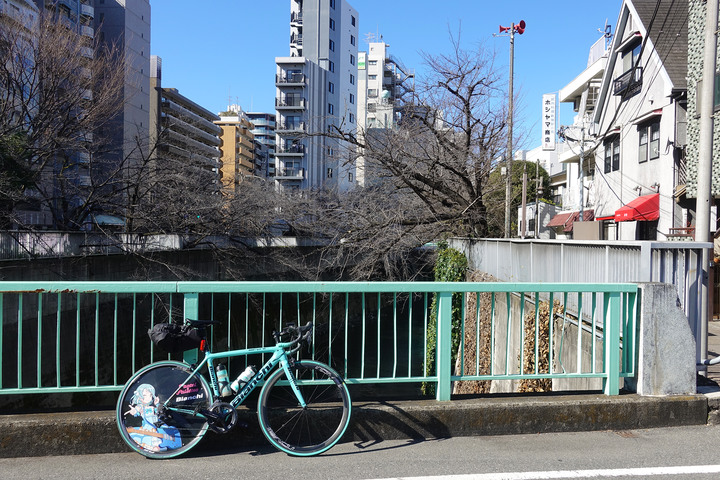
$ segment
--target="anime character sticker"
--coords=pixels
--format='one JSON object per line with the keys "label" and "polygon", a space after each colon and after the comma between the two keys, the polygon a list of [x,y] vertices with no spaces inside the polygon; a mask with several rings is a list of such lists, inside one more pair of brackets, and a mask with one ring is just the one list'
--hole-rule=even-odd
{"label": "anime character sticker", "polygon": [[147,450],[158,452],[179,448],[182,444],[179,431],[171,426],[158,424],[157,406],[160,398],[156,396],[154,386],[150,384],[142,384],[137,387],[130,401],[129,410],[123,415],[128,416],[140,417],[142,421],[141,427],[126,427],[131,438],[139,445]]}

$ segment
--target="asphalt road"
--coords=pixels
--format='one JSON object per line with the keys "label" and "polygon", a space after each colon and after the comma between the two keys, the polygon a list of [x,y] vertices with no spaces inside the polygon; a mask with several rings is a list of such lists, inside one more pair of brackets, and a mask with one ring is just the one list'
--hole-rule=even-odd
{"label": "asphalt road", "polygon": [[47,478],[60,479],[146,479],[150,478],[215,479],[232,478],[255,479],[348,479],[435,478],[442,476],[450,480],[577,478],[626,478],[710,480],[720,478],[720,426],[697,426],[638,430],[525,435],[458,437],[449,439],[418,441],[385,441],[374,443],[347,443],[338,445],[325,454],[310,458],[294,458],[269,448],[255,450],[218,452],[212,455],[197,454],[170,460],[149,460],[135,453],[0,459],[0,478],[25,479]]}

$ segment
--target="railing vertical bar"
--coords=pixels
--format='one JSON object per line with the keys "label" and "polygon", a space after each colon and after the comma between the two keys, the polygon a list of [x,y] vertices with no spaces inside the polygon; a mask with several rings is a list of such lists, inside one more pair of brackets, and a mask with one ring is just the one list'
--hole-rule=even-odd
{"label": "railing vertical bar", "polygon": [[[136,370],[136,337],[137,327],[136,323],[137,319],[137,294],[133,292],[132,326],[132,337],[131,358],[132,372],[134,373]],[[172,295],[170,298],[170,304],[169,321],[172,321]]]}
{"label": "railing vertical bar", "polygon": [[[150,316],[150,327],[152,328],[155,324],[155,294],[151,295]],[[154,346],[155,348],[154,342],[150,341],[150,355],[151,361],[154,361],[155,351]],[[115,296],[115,316],[117,319],[117,293]],[[169,321],[172,319],[170,317]]]}
{"label": "railing vertical bar", "polygon": [[491,333],[490,347],[491,351],[490,360],[490,374],[494,376],[495,368],[495,342],[496,322],[495,324],[496,316],[496,297],[495,293],[491,293],[491,310],[490,319],[491,323],[490,327]]}
{"label": "railing vertical bar", "polygon": [[[173,319],[172,317],[173,313],[173,295],[171,292],[169,295],[169,309],[168,322],[172,323]],[[133,328],[135,328],[135,316],[133,316]],[[170,358],[170,354],[169,353],[165,355],[168,359]],[[135,312],[135,308],[134,307],[133,312]],[[134,363],[134,358],[133,361]]]}
{"label": "railing vertical bar", "polygon": [[413,324],[412,320],[413,316],[413,292],[409,292],[408,295],[408,359],[408,371],[407,376],[410,377],[412,376],[412,348],[413,328]]}
{"label": "railing vertical bar", "polygon": [[603,390],[606,395],[617,395],[619,392],[619,388],[620,336],[619,324],[622,313],[622,309],[619,292],[611,292],[604,295],[605,311],[603,328],[605,341],[604,348],[605,367],[604,371],[606,375]]}
{"label": "railing vertical bar", "polygon": [[99,313],[100,305],[99,297],[100,293],[96,292],[95,297],[95,327],[94,350],[94,356],[95,370],[94,372],[95,386],[99,386],[99,369],[100,371],[99,362],[99,330],[100,326],[99,317],[100,317]]}
{"label": "railing vertical bar", "polygon": [[507,313],[506,328],[506,354],[505,371],[505,375],[508,375],[510,370],[510,362],[511,354],[510,350],[511,336],[511,292],[506,292]]}
{"label": "railing vertical bar", "polygon": [[[114,295],[113,330],[113,385],[118,385],[118,295],[116,292]],[[154,314],[154,294],[151,297],[151,322]]]}
{"label": "railing vertical bar", "polygon": [[22,371],[23,333],[23,293],[19,293],[18,297],[17,316],[18,331],[17,332],[17,387],[18,389],[22,388]]}
{"label": "railing vertical bar", "polygon": [[[348,374],[348,346],[349,324],[349,294],[347,291],[345,294],[345,308],[344,345],[344,370],[344,377],[347,378]],[[363,305],[363,316],[364,314],[364,303]]]}
{"label": "railing vertical bar", "polygon": [[316,349],[316,328],[314,328],[317,324],[316,312],[317,306],[317,292],[313,292],[312,316],[312,323],[313,327],[312,332],[312,344],[311,359],[317,360],[315,355]]}
{"label": "railing vertical bar", "polygon": [[[465,371],[464,359],[465,361],[465,335],[466,313],[466,297],[465,292],[458,292],[461,296],[461,313],[460,336],[461,334],[459,352],[461,365],[460,372],[461,377]],[[451,365],[451,369],[455,366]],[[458,352],[452,352],[454,354]]]}
{"label": "railing vertical bar", "polygon": [[41,388],[42,384],[42,328],[43,306],[43,296],[42,292],[37,294],[38,299],[37,326],[37,349],[36,353],[37,371],[37,388]]}
{"label": "railing vertical bar", "polygon": [[301,320],[301,309],[300,292],[296,292],[297,313],[297,317],[296,324],[299,328],[302,325]]}
{"label": "railing vertical bar", "polygon": [[333,294],[331,291],[329,294],[328,321],[328,357],[327,361],[328,365],[333,366],[332,359],[332,349],[333,331],[332,327],[333,313]]}
{"label": "railing vertical bar", "polygon": [[249,292],[246,292],[246,296],[245,301],[246,299],[245,308],[245,348],[248,348],[249,325],[249,303],[250,305],[249,296]]}
{"label": "railing vertical bar", "polygon": [[377,351],[376,362],[377,366],[376,371],[376,378],[380,377],[381,350],[381,294],[379,291],[377,294],[377,312],[376,316],[377,320]]}
{"label": "railing vertical bar", "polygon": [[549,342],[548,357],[549,373],[552,374],[554,373],[554,292],[550,292],[548,302],[549,300]]}
{"label": "railing vertical bar", "polygon": [[[182,318],[199,319],[200,293],[196,291],[194,292],[186,292],[182,294],[182,304],[181,308]],[[183,361],[189,364],[197,364],[199,356],[198,349],[183,351]],[[212,369],[212,362],[207,366]],[[215,374],[211,372],[211,376]]]}
{"label": "railing vertical bar", "polygon": [[363,379],[365,370],[365,339],[366,325],[366,310],[365,291],[362,294],[362,301],[361,305],[362,315],[362,320],[361,351],[361,371],[360,378]]}
{"label": "railing vertical bar", "polygon": [[424,328],[423,326],[424,336],[423,361],[424,369],[423,376],[426,377],[428,376],[428,363],[427,365],[428,358],[427,354],[428,346],[428,299],[428,293],[424,291],[424,305],[423,309],[424,313]]}
{"label": "railing vertical bar", "polygon": [[61,345],[60,341],[61,337],[61,314],[62,310],[61,306],[62,302],[62,294],[58,292],[57,297],[56,326],[56,386],[61,388]]}
{"label": "railing vertical bar", "polygon": [[480,355],[480,312],[481,292],[475,292],[476,302],[475,322],[476,326],[476,332],[475,336],[476,340],[476,345],[475,368],[475,375],[479,375]]}
{"label": "railing vertical bar", "polygon": [[394,360],[393,369],[393,374],[392,379],[397,377],[398,352],[398,348],[397,315],[397,292],[394,292],[393,307],[394,316],[393,317],[393,328],[394,326],[393,337]]}
{"label": "railing vertical bar", "polygon": [[525,297],[526,299],[525,292],[519,292],[520,308],[519,327],[520,325],[520,342],[519,346],[520,352],[520,357],[518,369],[519,373],[522,374],[524,373],[523,369],[525,362],[524,354],[525,352],[524,346],[525,342]]}
{"label": "railing vertical bar", "polygon": [[597,373],[596,364],[596,343],[597,315],[597,293],[593,291],[592,296],[592,303],[591,307],[592,327],[591,336],[592,340],[591,351],[592,373]]}
{"label": "railing vertical bar", "polygon": [[1,366],[3,363],[3,341],[4,319],[4,294],[0,292],[0,390],[3,385],[3,374]]}
{"label": "railing vertical bar", "polygon": [[76,335],[75,342],[76,358],[75,356],[76,364],[76,387],[80,387],[80,340],[81,318],[81,294],[77,292],[76,297]]}
{"label": "railing vertical bar", "polygon": [[583,299],[582,292],[577,292],[578,306],[577,333],[577,342],[576,353],[577,357],[576,362],[576,373],[582,373],[582,340],[583,320],[582,318],[583,314],[582,307]]}
{"label": "railing vertical bar", "polygon": [[438,301],[437,314],[437,342],[436,365],[437,380],[436,397],[437,401],[449,401],[451,396],[451,381],[452,319],[452,292],[441,292],[437,294]]}
{"label": "railing vertical bar", "polygon": [[283,304],[283,292],[280,292],[280,300],[279,304],[280,306],[279,317],[278,321],[279,323],[277,327],[277,331],[281,331],[282,330],[283,320],[283,311],[284,313]]}
{"label": "railing vertical bar", "polygon": [[535,326],[534,331],[535,335],[534,342],[535,349],[534,350],[534,373],[537,375],[539,372],[539,351],[540,329],[540,297],[539,292],[535,291]]}
{"label": "railing vertical bar", "polygon": [[[266,307],[267,309],[266,301],[267,303],[266,294],[264,291],[263,296],[263,306],[262,325],[261,346],[265,346],[265,341],[266,321],[267,314]],[[265,362],[266,354],[262,354],[263,363]]]}

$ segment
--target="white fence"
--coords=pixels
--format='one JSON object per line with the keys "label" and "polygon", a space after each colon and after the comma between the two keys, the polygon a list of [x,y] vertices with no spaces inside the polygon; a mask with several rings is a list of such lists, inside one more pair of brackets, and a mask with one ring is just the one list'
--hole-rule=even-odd
{"label": "white fence", "polygon": [[[658,282],[671,284],[676,287],[679,299],[695,338],[700,331],[701,313],[700,287],[709,280],[703,278],[701,264],[702,250],[713,247],[712,243],[695,242],[613,241],[488,239],[468,239],[456,238],[449,242],[451,246],[465,253],[472,269],[491,274],[499,280],[509,282],[555,282],[588,283]],[[698,360],[703,355],[698,350]]]}

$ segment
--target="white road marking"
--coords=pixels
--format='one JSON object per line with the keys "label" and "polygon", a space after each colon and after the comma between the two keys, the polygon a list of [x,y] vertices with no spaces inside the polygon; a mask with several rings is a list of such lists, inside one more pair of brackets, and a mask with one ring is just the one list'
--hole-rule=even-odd
{"label": "white road marking", "polygon": [[617,477],[656,476],[702,474],[720,473],[720,465],[697,465],[695,466],[655,467],[637,468],[609,469],[532,472],[515,472],[499,473],[452,475],[412,477],[398,477],[376,480],[536,480]]}

